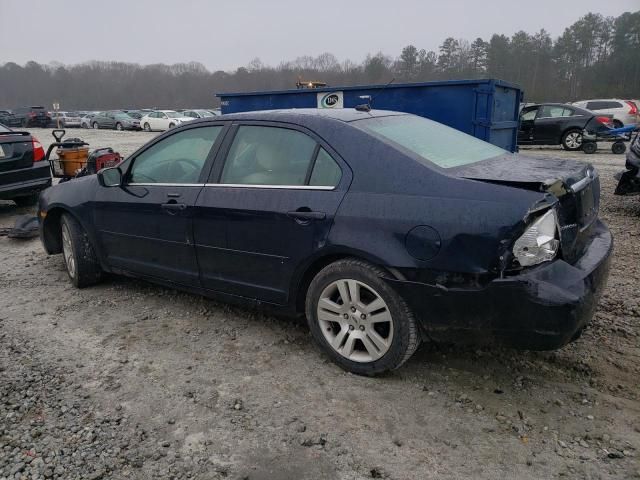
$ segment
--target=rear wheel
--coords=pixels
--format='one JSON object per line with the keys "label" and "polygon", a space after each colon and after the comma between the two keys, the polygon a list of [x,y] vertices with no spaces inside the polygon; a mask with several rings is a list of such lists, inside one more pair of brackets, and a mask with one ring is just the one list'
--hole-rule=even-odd
{"label": "rear wheel", "polygon": [[87,234],[77,220],[68,214],[63,214],[61,221],[61,234],[63,255],[66,269],[69,276],[73,284],[78,288],[83,288],[95,284],[101,279],[102,273],[96,254]]}
{"label": "rear wheel", "polygon": [[306,297],[306,314],[311,332],[315,340],[334,362],[346,370],[356,374],[373,375],[398,368],[411,357],[419,344],[420,338],[414,317],[406,302],[382,279],[387,274],[382,269],[361,260],[347,259],[330,264],[318,273],[311,283]]}
{"label": "rear wheel", "polygon": [[612,143],[611,149],[614,154],[622,154],[626,151],[626,147],[624,143],[620,141],[619,141]]}
{"label": "rear wheel", "polygon": [[99,124],[96,122],[95,121],[92,125],[93,129],[99,129]]}
{"label": "rear wheel", "polygon": [[118,122],[115,126],[116,130],[121,131],[123,130],[123,128],[122,124]]}
{"label": "rear wheel", "polygon": [[579,150],[582,145],[582,132],[577,129],[566,131],[561,140],[562,145],[565,150],[572,151]]}

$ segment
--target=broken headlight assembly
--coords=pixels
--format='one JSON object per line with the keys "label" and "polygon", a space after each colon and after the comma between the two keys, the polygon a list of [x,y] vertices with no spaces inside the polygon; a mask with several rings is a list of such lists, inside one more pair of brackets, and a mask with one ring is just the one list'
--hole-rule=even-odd
{"label": "broken headlight assembly", "polygon": [[513,254],[516,261],[523,267],[535,265],[552,260],[556,255],[559,249],[559,245],[556,213],[554,209],[551,209],[532,223],[525,231],[522,236],[517,239],[513,247]]}

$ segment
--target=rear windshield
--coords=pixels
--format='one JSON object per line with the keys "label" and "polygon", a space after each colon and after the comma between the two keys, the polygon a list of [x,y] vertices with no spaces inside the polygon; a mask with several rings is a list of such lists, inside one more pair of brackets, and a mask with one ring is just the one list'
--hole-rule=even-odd
{"label": "rear windshield", "polygon": [[431,120],[413,115],[398,115],[400,116],[377,117],[356,121],[351,124],[416,154],[424,165],[434,164],[442,168],[451,168],[470,164],[509,153],[503,149],[452,128]]}

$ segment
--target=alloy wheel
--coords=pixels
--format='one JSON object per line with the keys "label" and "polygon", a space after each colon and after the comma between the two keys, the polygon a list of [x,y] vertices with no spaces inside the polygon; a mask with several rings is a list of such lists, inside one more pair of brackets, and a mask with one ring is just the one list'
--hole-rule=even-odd
{"label": "alloy wheel", "polygon": [[352,279],[340,279],[329,284],[322,292],[318,301],[317,310],[317,317],[320,328],[328,344],[337,352],[344,357],[355,362],[372,362],[384,356],[391,346],[393,338],[393,320],[387,304],[381,296],[371,287],[360,281]]}
{"label": "alloy wheel", "polygon": [[71,235],[68,227],[65,222],[62,225],[62,241],[63,253],[67,270],[70,276],[74,278],[76,270],[75,259],[73,251],[73,246],[71,240]]}
{"label": "alloy wheel", "polygon": [[582,143],[582,134],[578,132],[570,132],[566,137],[565,142],[566,146],[572,149],[579,149]]}

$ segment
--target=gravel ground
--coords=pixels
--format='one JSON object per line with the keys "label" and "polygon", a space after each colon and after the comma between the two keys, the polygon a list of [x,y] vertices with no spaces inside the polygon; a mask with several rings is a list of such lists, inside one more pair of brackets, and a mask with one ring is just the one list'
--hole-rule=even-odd
{"label": "gravel ground", "polygon": [[[572,157],[593,162],[600,170],[603,192],[601,214],[615,235],[616,250],[609,283],[591,326],[578,341],[556,352],[521,352],[505,349],[423,345],[409,362],[398,371],[373,379],[349,375],[328,361],[313,345],[307,328],[301,321],[285,320],[125,278],[112,277],[93,289],[77,290],[68,283],[61,256],[46,256],[38,240],[20,241],[0,238],[0,479],[198,478],[205,479],[435,479],[556,478],[621,479],[640,478],[640,365],[640,302],[637,290],[640,277],[640,198],[614,198],[612,174],[623,168],[624,159],[604,149],[592,156],[536,147],[525,152],[538,156]],[[126,155],[155,134],[133,132],[76,131],[94,147],[113,146]],[[0,226],[10,226],[17,215],[31,212],[0,202]],[[32,129],[45,145],[50,139],[48,131]]]}

